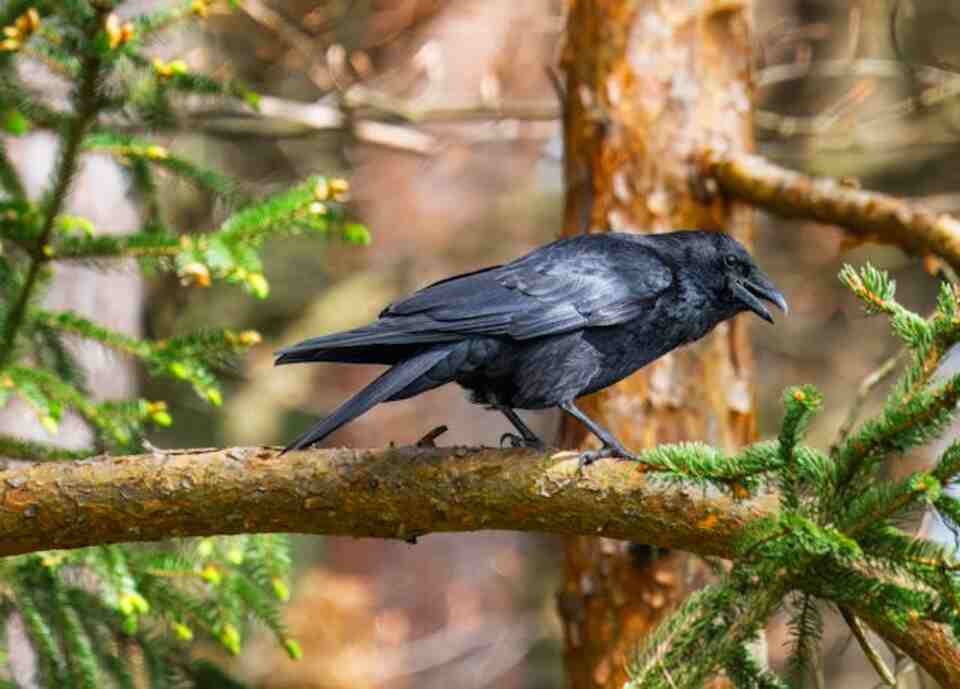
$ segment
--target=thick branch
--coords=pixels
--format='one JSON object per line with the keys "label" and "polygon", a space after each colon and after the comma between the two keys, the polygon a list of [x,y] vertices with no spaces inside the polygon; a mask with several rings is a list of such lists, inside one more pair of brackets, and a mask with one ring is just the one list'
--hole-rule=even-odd
{"label": "thick branch", "polygon": [[[458,448],[390,448],[382,450],[313,450],[283,455],[270,448],[233,448],[224,450],[157,452],[145,455],[26,465],[0,471],[0,556],[109,543],[237,533],[282,532],[411,539],[429,533],[496,529],[605,536],[723,557],[732,555],[734,537],[747,522],[773,513],[777,497],[769,495],[738,501],[714,491],[661,481],[636,463],[603,461],[578,472],[576,458],[569,454],[542,456],[529,451]],[[903,629],[854,607],[855,613],[909,654],[948,689],[960,689],[960,657],[945,629],[925,621],[909,622]]]}
{"label": "thick branch", "polygon": [[708,155],[708,169],[723,192],[783,216],[809,219],[840,226],[865,240],[873,240],[896,245],[909,252],[924,255],[932,254],[941,258],[955,269],[960,269],[960,221],[946,214],[938,213],[894,197],[845,185],[829,178],[812,178],[775,165],[758,156],[744,154]]}
{"label": "thick branch", "polygon": [[716,555],[730,554],[732,536],[749,520],[769,513],[775,506],[773,497],[737,502],[715,492],[669,486],[629,462],[600,462],[578,475],[576,457],[544,457],[520,450],[391,448],[383,450],[317,450],[283,455],[267,448],[235,448],[225,450],[167,453],[32,465],[0,472],[0,556],[57,548],[72,548],[112,542],[157,540],[177,536],[267,532],[289,532],[410,539],[427,533],[496,529],[601,535]]}
{"label": "thick branch", "polygon": [[931,675],[942,688],[955,689],[960,686],[960,647],[948,628],[926,620],[910,621],[900,626],[897,621],[890,618],[879,618],[874,615],[861,616],[870,626],[887,641],[895,645]]}

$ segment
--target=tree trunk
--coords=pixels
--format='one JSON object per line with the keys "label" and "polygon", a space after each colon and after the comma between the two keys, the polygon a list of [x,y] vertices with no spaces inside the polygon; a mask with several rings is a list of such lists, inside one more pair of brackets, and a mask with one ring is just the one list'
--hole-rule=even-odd
{"label": "tree trunk", "polygon": [[[654,232],[683,228],[724,230],[747,244],[752,236],[749,208],[728,202],[695,171],[705,149],[740,152],[751,149],[751,9],[749,0],[678,2],[643,0],[571,0],[562,65],[566,75],[565,122],[566,180],[565,235],[612,230]],[[558,603],[564,623],[567,670],[572,688],[622,687],[631,653],[671,606],[705,581],[705,564],[681,552],[657,555],[642,547],[608,539],[577,537],[568,541],[566,578]],[[583,410],[615,433],[631,449],[682,440],[700,440],[718,447],[735,448],[755,438],[751,356],[746,330],[747,318],[721,325],[699,344],[669,355],[617,385],[583,400]],[[564,447],[583,443],[585,435],[579,424],[565,419]]]}

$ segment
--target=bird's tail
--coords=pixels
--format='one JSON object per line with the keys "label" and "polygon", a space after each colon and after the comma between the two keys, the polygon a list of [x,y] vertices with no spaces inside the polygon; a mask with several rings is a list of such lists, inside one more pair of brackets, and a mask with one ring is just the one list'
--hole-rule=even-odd
{"label": "bird's tail", "polygon": [[409,318],[401,325],[390,319],[381,319],[370,324],[351,330],[308,339],[278,351],[275,365],[315,362],[369,363],[393,365],[413,357],[428,348],[461,339],[460,335],[439,332]]}
{"label": "bird's tail", "polygon": [[351,398],[339,406],[332,414],[288,445],[282,452],[303,449],[322,440],[337,429],[364,413],[380,402],[386,401],[404,390],[448,356],[449,350],[443,347],[438,347],[396,364]]}

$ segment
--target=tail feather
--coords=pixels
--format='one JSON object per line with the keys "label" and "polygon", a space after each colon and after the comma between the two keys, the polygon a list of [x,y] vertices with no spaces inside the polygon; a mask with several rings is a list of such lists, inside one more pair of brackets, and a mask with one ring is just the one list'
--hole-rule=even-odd
{"label": "tail feather", "polygon": [[433,323],[422,322],[407,318],[402,328],[390,319],[382,319],[361,327],[346,331],[309,339],[278,351],[276,365],[322,360],[315,357],[336,356],[335,351],[347,349],[363,349],[376,347],[428,345],[454,341],[460,339],[460,335],[453,333],[444,333],[430,328]]}
{"label": "tail feather", "polygon": [[449,349],[441,347],[427,351],[392,367],[354,396],[339,406],[332,414],[288,445],[282,452],[303,449],[320,441],[333,432],[379,403],[385,401],[405,388],[449,355]]}
{"label": "tail feather", "polygon": [[340,348],[336,347],[304,347],[300,349],[290,348],[276,352],[275,366],[298,363],[335,362],[342,363],[394,365],[411,358],[422,352],[428,345],[412,344],[353,346]]}
{"label": "tail feather", "polygon": [[411,357],[426,347],[459,339],[458,335],[431,331],[413,322],[408,330],[397,327],[388,320],[380,320],[366,326],[343,332],[308,339],[277,351],[275,365],[326,361],[349,363],[376,363],[392,365]]}

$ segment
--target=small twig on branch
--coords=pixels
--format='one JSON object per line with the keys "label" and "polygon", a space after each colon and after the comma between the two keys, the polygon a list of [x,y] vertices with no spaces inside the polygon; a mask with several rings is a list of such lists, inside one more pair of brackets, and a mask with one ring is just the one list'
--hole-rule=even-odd
{"label": "small twig on branch", "polygon": [[946,214],[940,214],[891,196],[843,185],[829,178],[813,178],[773,164],[758,156],[743,154],[724,155],[708,152],[706,156],[706,172],[715,178],[721,190],[727,194],[785,217],[807,219],[840,226],[861,239],[896,245],[908,252],[923,256],[931,254],[938,256],[955,269],[960,269],[960,221]]}
{"label": "small twig on branch", "polygon": [[274,32],[280,41],[292,47],[307,63],[306,75],[317,86],[322,89],[328,89],[332,84],[324,54],[324,48],[317,38],[304,31],[297,24],[286,19],[281,13],[274,10],[259,0],[248,0],[237,5],[251,18]]}
{"label": "small twig on branch", "polygon": [[860,620],[845,606],[840,606],[839,610],[850,630],[860,645],[865,656],[885,684],[891,687],[897,687],[897,680],[895,675],[887,666],[880,654],[870,641]]}
{"label": "small twig on branch", "polygon": [[[560,117],[560,107],[554,103],[522,102],[507,102],[494,106],[480,103],[430,102],[405,101],[371,91],[363,87],[354,87],[344,91],[342,104],[329,98],[313,103],[297,102],[269,96],[262,96],[257,114],[241,110],[193,111],[185,120],[185,127],[199,127],[210,134],[280,138],[298,138],[326,132],[350,129],[357,141],[425,155],[437,154],[444,144],[433,134],[418,127],[422,124],[521,121],[546,125]],[[394,118],[395,122],[382,121],[383,118]],[[352,118],[345,116],[349,108]]]}
{"label": "small twig on branch", "polygon": [[[811,116],[795,116],[760,110],[755,113],[755,123],[757,127],[783,138],[815,136],[826,140],[817,144],[819,148],[834,148],[842,142],[857,138],[852,134],[856,131],[888,124],[893,120],[906,117],[919,111],[953,99],[960,95],[960,77],[950,81],[924,88],[917,94],[884,106],[875,108],[844,127],[836,126],[843,115],[848,122],[851,118],[852,107],[838,113],[827,112]],[[873,82],[861,81],[856,89],[847,92],[857,96],[849,102],[854,106],[859,105],[870,92]]]}
{"label": "small twig on branch", "polygon": [[460,122],[479,120],[489,121],[507,119],[530,121],[556,121],[561,117],[560,105],[552,101],[514,101],[492,104],[481,102],[453,102],[414,100],[400,98],[356,84],[344,92],[344,103],[352,109],[361,110],[366,109],[397,117],[411,123]]}
{"label": "small twig on branch", "polygon": [[352,134],[360,142],[398,149],[422,155],[435,154],[439,149],[440,145],[434,136],[408,125],[394,124],[372,120],[356,120],[349,124],[342,110],[335,105],[325,102],[303,103],[267,96],[263,96],[260,102],[259,112],[255,114],[239,110],[197,111],[190,113],[184,123],[186,127],[200,128],[212,135],[269,137],[275,139],[304,137],[326,132],[345,130],[352,125]]}
{"label": "small twig on branch", "polygon": [[[757,87],[762,88],[809,77],[834,78],[854,77],[903,78],[903,63],[899,61],[870,58],[864,58],[853,61],[842,59],[807,62],[791,62],[764,67],[757,75]],[[957,79],[957,74],[951,71],[930,66],[916,67],[917,78],[926,84],[939,84]]]}
{"label": "small twig on branch", "polygon": [[830,449],[831,454],[845,442],[859,417],[865,403],[872,391],[892,374],[896,369],[898,362],[905,352],[903,350],[890,357],[877,368],[865,376],[859,386],[855,397],[849,409],[846,417],[838,430],[837,436]]}
{"label": "small twig on branch", "polygon": [[448,426],[444,425],[440,425],[427,432],[416,444],[416,447],[425,448],[436,448],[437,446],[435,442],[436,439],[448,431]]}
{"label": "small twig on branch", "polygon": [[[956,73],[934,67],[917,66],[912,73],[917,87],[909,97],[871,111],[848,127],[834,128],[838,119],[836,114],[823,113],[812,116],[792,116],[759,109],[754,116],[757,127],[783,138],[813,136],[843,140],[850,139],[852,129],[861,129],[882,124],[954,98],[960,93],[960,80]],[[795,80],[812,78],[829,79],[856,79],[859,83],[853,88],[863,87],[877,79],[903,80],[905,72],[903,61],[864,58],[815,61],[795,61],[767,66],[760,70],[757,77],[757,88],[771,87]]]}

